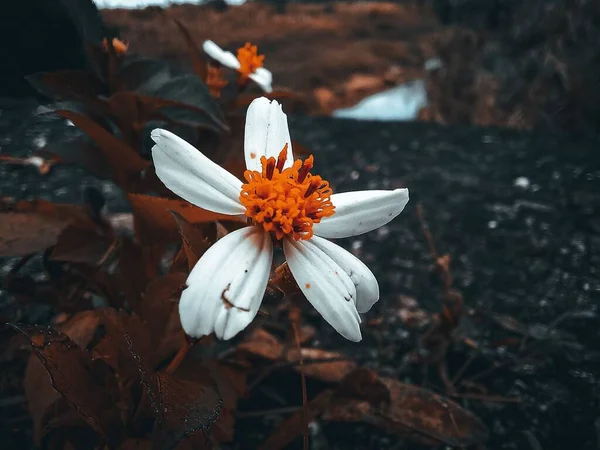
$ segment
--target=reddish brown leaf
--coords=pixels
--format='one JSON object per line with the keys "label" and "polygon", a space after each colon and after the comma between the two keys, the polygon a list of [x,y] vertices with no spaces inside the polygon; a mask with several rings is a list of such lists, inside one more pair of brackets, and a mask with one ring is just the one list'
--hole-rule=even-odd
{"label": "reddish brown leaf", "polygon": [[46,96],[58,100],[94,98],[104,93],[105,89],[104,84],[88,71],[81,70],[66,70],[66,71],[47,73],[39,73],[26,77],[27,79],[37,91]]}
{"label": "reddish brown leaf", "polygon": [[[105,338],[99,344],[94,347],[94,353],[101,358],[119,374],[121,378],[139,380],[140,375],[139,370],[140,364],[151,374],[155,365],[155,355],[152,337],[147,326],[138,316],[121,311],[105,308],[101,312],[106,330]],[[131,352],[131,346],[135,346],[135,356]]]}
{"label": "reddish brown leaf", "polygon": [[150,163],[144,159],[131,148],[102,127],[86,116],[71,111],[63,110],[57,110],[56,113],[70,120],[78,127],[84,131],[89,137],[95,141],[99,148],[103,153],[112,169],[115,181],[124,189],[128,190],[132,184],[133,180],[133,176],[138,175],[145,169],[149,167]]}
{"label": "reddish brown leaf", "polygon": [[209,376],[216,383],[217,391],[223,399],[223,403],[219,417],[212,429],[211,434],[217,442],[232,442],[234,438],[235,415],[239,398],[247,395],[247,368],[236,364],[229,364],[219,361],[208,361],[188,360],[183,363],[178,370],[177,375],[187,379],[192,379],[196,378],[200,375]]}
{"label": "reddish brown leaf", "polygon": [[132,206],[135,219],[135,226],[136,234],[142,243],[149,240],[153,242],[175,241],[179,239],[179,228],[170,211],[176,212],[188,222],[192,224],[213,222],[217,220],[234,220],[232,216],[215,213],[197,207],[183,200],[171,199],[159,197],[154,197],[138,194],[131,194],[128,196]]}
{"label": "reddish brown leaf", "polygon": [[205,223],[191,223],[184,218],[181,214],[175,211],[170,211],[179,229],[183,242],[183,247],[188,263],[188,268],[190,272],[200,258],[217,239],[217,225],[215,222]]}
{"label": "reddish brown leaf", "polygon": [[[335,383],[340,381],[356,368],[356,363],[348,359],[341,354],[336,352],[330,352],[315,348],[302,348],[301,353],[304,360],[304,365],[296,364],[293,366],[295,370],[302,372],[308,377],[315,378],[327,382]],[[295,362],[299,361],[298,353],[296,348],[291,348],[286,355],[288,362]]]}
{"label": "reddish brown leaf", "polygon": [[247,353],[251,355],[256,356],[272,361],[279,360],[282,356],[284,346],[279,341],[276,337],[261,328],[257,328],[244,339],[245,340],[236,347],[238,351]]}
{"label": "reddish brown leaf", "polygon": [[131,309],[138,314],[142,314],[141,307],[142,301],[142,297],[149,283],[158,277],[158,267],[163,247],[159,245],[150,245],[142,246],[127,238],[121,238],[120,244],[119,267],[119,271],[122,281],[123,290],[128,301]]}
{"label": "reddish brown leaf", "polygon": [[[24,384],[29,410],[34,423],[34,441],[39,445],[45,431],[45,424],[48,418],[49,408],[62,397],[52,386],[47,373],[39,359],[32,355],[29,359],[25,374]],[[86,311],[77,314],[55,328],[71,338],[81,349],[86,349],[96,333],[99,325],[100,319],[96,311]]]}
{"label": "reddish brown leaf", "polygon": [[94,266],[100,262],[115,239],[109,226],[103,226],[88,219],[89,220],[76,220],[63,229],[57,240],[56,245],[50,257],[51,260],[75,263],[82,263]]}
{"label": "reddish brown leaf", "polygon": [[305,428],[306,421],[311,421],[322,413],[326,409],[330,402],[333,395],[333,390],[325,390],[319,394],[306,405],[306,411],[300,410],[291,417],[282,423],[276,431],[272,433],[269,437],[259,448],[261,450],[278,450],[286,448],[294,439],[302,434]]}
{"label": "reddish brown leaf", "polygon": [[179,250],[174,257],[169,269],[169,273],[175,273],[182,272],[189,273],[189,269],[188,262],[185,249],[182,245]]}
{"label": "reddish brown leaf", "polygon": [[[106,380],[99,372],[100,367],[107,368],[93,363],[88,353],[83,351],[77,344],[66,335],[50,327],[45,328],[36,326],[13,326],[29,338],[34,354],[39,360],[50,377],[52,386],[97,433],[104,438],[108,446],[112,448],[118,441],[122,428],[119,412],[112,397],[114,387],[102,384],[101,380]],[[30,381],[41,378],[30,374]]]}
{"label": "reddish brown leaf", "polygon": [[192,63],[192,66],[196,74],[201,80],[206,81],[206,62],[200,55],[200,51],[196,43],[193,39],[187,27],[185,27],[177,18],[174,21],[185,39],[189,57]]}
{"label": "reddish brown leaf", "polygon": [[[371,423],[389,433],[393,433],[424,445],[438,445],[443,444],[453,447],[463,448],[482,444],[487,439],[488,430],[478,417],[459,405],[428,390],[389,378],[375,378],[370,380],[365,376],[361,376],[364,383],[375,384],[372,388],[361,386],[362,394],[351,397],[347,388],[342,389],[324,415],[325,420]],[[390,397],[389,407],[382,406],[381,402],[374,404],[372,396],[380,400],[384,397],[380,391],[381,384],[388,389]]]}
{"label": "reddish brown leaf", "polygon": [[218,418],[222,407],[223,400],[213,387],[205,381],[199,380],[198,375],[193,381],[169,375],[163,372],[155,373],[149,386],[156,390],[155,397],[159,399],[159,404],[155,406],[164,435],[164,443],[162,448],[167,449],[173,448],[184,438],[200,431],[206,434]]}
{"label": "reddish brown leaf", "polygon": [[141,313],[144,320],[147,324],[154,342],[156,357],[158,362],[165,360],[168,356],[172,356],[181,344],[183,333],[179,318],[179,313],[177,305],[182,291],[185,287],[185,281],[188,276],[184,273],[171,273],[151,282],[147,286],[141,306]]}
{"label": "reddish brown leaf", "polygon": [[141,374],[143,384],[157,419],[156,426],[159,432],[160,449],[174,449],[182,439],[199,431],[207,433],[218,418],[223,404],[223,400],[216,390],[215,382],[207,373],[206,369],[186,375],[185,371],[181,371],[177,376],[171,375],[164,372],[154,372],[150,366],[139,356],[130,336],[126,336],[130,352],[138,364],[138,369]]}
{"label": "reddish brown leaf", "polygon": [[2,213],[0,216],[0,256],[23,256],[47,249],[56,243],[58,237],[61,231],[67,226],[68,222],[58,219],[36,214],[14,213]]}
{"label": "reddish brown leaf", "polygon": [[363,400],[376,407],[382,407],[391,405],[391,394],[387,386],[377,374],[373,370],[365,368],[357,368],[341,381],[337,394],[343,396],[350,397],[354,399]]}
{"label": "reddish brown leaf", "polygon": [[23,256],[45,250],[55,244],[61,232],[72,221],[77,218],[86,218],[83,207],[72,205],[62,205],[40,200],[34,201],[24,201],[5,206],[6,212],[0,212],[0,256]]}

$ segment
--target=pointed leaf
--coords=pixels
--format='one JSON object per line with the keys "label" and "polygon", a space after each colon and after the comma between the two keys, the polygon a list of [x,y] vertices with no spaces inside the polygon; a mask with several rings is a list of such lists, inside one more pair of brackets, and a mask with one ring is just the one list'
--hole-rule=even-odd
{"label": "pointed leaf", "polygon": [[176,212],[191,224],[208,223],[218,220],[234,220],[233,216],[225,215],[211,212],[197,207],[185,201],[181,200],[158,197],[154,197],[138,194],[130,194],[128,197],[131,203],[134,214],[136,235],[143,240],[166,241],[176,241],[179,237],[179,229],[177,224],[170,211]]}
{"label": "pointed leaf", "polygon": [[179,229],[183,242],[183,247],[188,263],[188,267],[190,272],[200,258],[217,239],[217,227],[216,222],[204,223],[191,223],[178,212],[171,210],[171,213]]}
{"label": "pointed leaf", "polygon": [[[484,444],[488,436],[488,430],[478,417],[451,400],[442,397],[426,389],[389,378],[374,376],[370,378],[361,377],[362,382],[354,384],[361,389],[353,394],[348,382],[344,383],[334,401],[324,416],[326,420],[370,423],[386,431],[428,446],[444,444],[452,447],[463,448]],[[389,406],[382,406],[381,400],[385,400],[385,395],[375,394],[381,390],[382,385],[389,391]],[[373,384],[372,390],[364,385],[369,383]]]}
{"label": "pointed leaf", "polygon": [[185,39],[189,57],[192,63],[193,68],[195,73],[201,80],[206,81],[206,66],[207,62],[200,56],[201,54],[200,50],[198,46],[192,37],[188,29],[180,20],[176,19],[174,21]]}
{"label": "pointed leaf", "polygon": [[57,113],[70,120],[96,142],[99,148],[104,154],[112,169],[116,181],[125,191],[130,186],[132,175],[138,175],[145,169],[150,166],[150,163],[142,158],[132,149],[92,120],[80,114],[64,110],[58,110]]}
{"label": "pointed leaf", "polygon": [[224,116],[218,104],[212,97],[207,87],[199,78],[192,74],[187,74],[172,78],[160,85],[143,86],[137,91],[142,95],[158,98],[166,102],[159,112],[170,120],[193,127],[210,125],[217,131],[229,129],[224,121]]}
{"label": "pointed leaf", "polygon": [[99,95],[106,95],[106,88],[103,82],[87,71],[83,70],[66,70],[66,71],[47,73],[38,73],[25,77],[29,82],[38,92],[47,97],[57,100],[63,100],[95,98]]}
{"label": "pointed leaf", "polygon": [[170,70],[168,65],[163,61],[156,59],[141,57],[132,57],[126,59],[121,66],[118,74],[118,78],[121,90],[125,92],[134,91],[142,86],[163,83],[170,77]]}
{"label": "pointed leaf", "polygon": [[101,384],[99,374],[94,372],[99,366],[94,366],[89,354],[85,352],[65,334],[49,327],[27,326],[16,326],[12,326],[29,338],[34,355],[39,359],[50,377],[52,385],[61,395],[94,430],[106,440],[110,448],[115,447],[122,430],[122,424],[119,411],[115,403],[116,399],[111,398],[112,390]]}

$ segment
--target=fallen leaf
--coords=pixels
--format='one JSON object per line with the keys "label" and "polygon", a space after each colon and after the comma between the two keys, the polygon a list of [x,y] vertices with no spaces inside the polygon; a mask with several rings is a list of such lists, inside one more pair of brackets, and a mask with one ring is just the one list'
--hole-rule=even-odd
{"label": "fallen leaf", "polygon": [[75,263],[82,263],[95,266],[100,262],[115,239],[109,226],[103,226],[88,219],[89,220],[75,220],[62,230],[57,240],[56,245],[50,257],[51,260]]}
{"label": "fallen leaf", "polygon": [[214,213],[195,206],[183,200],[173,199],[136,194],[130,194],[128,197],[131,203],[134,215],[134,226],[136,235],[141,242],[171,241],[175,241],[179,239],[179,228],[177,223],[173,217],[171,211],[177,213],[189,223],[193,224],[213,222],[220,219],[229,220],[233,220],[232,216]]}
{"label": "fallen leaf", "polygon": [[256,328],[237,346],[237,351],[245,353],[272,361],[279,360],[282,356],[284,347],[276,337],[261,328]]}
{"label": "fallen leaf", "polygon": [[[359,375],[362,382],[358,383],[361,391],[353,394],[344,382],[323,417],[326,420],[370,423],[384,430],[423,445],[446,445],[460,448],[481,445],[487,440],[488,430],[479,418],[456,403],[421,387],[403,383],[391,378],[369,376],[362,368],[363,373]],[[385,393],[381,392],[381,386],[385,386],[389,392],[389,405],[385,406]],[[367,387],[363,384],[371,384],[372,387]]]}
{"label": "fallen leaf", "polygon": [[[302,364],[294,364],[294,370],[304,373],[308,377],[315,378],[325,382],[336,383],[340,381],[356,368],[356,363],[350,360],[342,354],[335,352],[331,352],[315,348],[302,348],[301,353],[304,363]],[[289,362],[298,362],[300,359],[296,348],[290,348],[285,356]]]}
{"label": "fallen leaf", "polygon": [[307,403],[305,410],[300,410],[295,413],[278,427],[259,448],[261,450],[280,450],[286,448],[294,439],[302,434],[305,428],[306,421],[310,422],[320,415],[328,406],[333,395],[333,390],[325,390],[319,394],[313,399]]}
{"label": "fallen leaf", "polygon": [[[114,447],[118,441],[122,430],[122,424],[119,411],[114,403],[112,386],[103,385],[98,381],[104,379],[98,372],[100,367],[108,367],[93,364],[89,353],[85,352],[71,339],[67,335],[49,327],[45,327],[21,325],[12,326],[29,338],[34,355],[39,359],[50,378],[52,386],[97,433],[104,438],[110,447]],[[36,376],[29,372],[29,381],[40,380],[40,376]],[[40,407],[41,402],[35,406]]]}
{"label": "fallen leaf", "polygon": [[86,219],[85,211],[81,206],[65,204],[56,204],[41,200],[34,201],[23,201],[8,205],[3,205],[4,212],[0,212],[0,256],[23,256],[45,250],[55,244],[61,232],[75,219]]}
{"label": "fallen leaf", "polygon": [[191,223],[179,213],[175,211],[170,211],[179,229],[179,232],[183,241],[183,247],[187,260],[190,272],[200,258],[217,239],[217,222],[201,223]]}

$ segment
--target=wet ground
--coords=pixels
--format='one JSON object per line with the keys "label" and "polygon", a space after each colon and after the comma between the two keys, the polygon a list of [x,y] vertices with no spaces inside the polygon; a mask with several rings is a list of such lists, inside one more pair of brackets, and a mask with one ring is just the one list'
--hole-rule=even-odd
{"label": "wet ground", "polygon": [[[600,409],[598,301],[600,297],[600,164],[599,139],[417,123],[393,124],[360,123],[324,118],[292,118],[292,136],[314,152],[316,168],[337,190],[410,188],[411,202],[400,217],[377,231],[341,242],[369,265],[379,279],[382,297],[366,319],[381,319],[365,329],[363,343],[350,344],[338,336],[318,318],[311,322],[319,328],[316,346],[345,352],[364,364],[406,382],[417,382],[441,393],[443,386],[433,371],[404,362],[413,344],[399,316],[400,296],[413,297],[425,310],[436,311],[440,306],[440,285],[430,269],[432,262],[415,210],[420,202],[440,254],[450,253],[456,288],[461,291],[468,311],[463,321],[463,334],[475,341],[480,351],[461,378],[474,379],[486,395],[499,397],[495,401],[458,400],[481,417],[491,430],[487,449],[597,449]],[[0,195],[21,199],[39,197],[62,202],[80,201],[82,186],[98,182],[78,169],[57,167],[45,178],[31,170],[1,165],[0,170]],[[0,113],[0,155],[27,155],[44,143],[57,141],[76,131],[61,121],[33,119],[26,104],[18,110],[3,108]],[[313,427],[313,448],[352,449],[409,449],[415,447],[366,425],[320,423]],[[237,448],[254,448],[278,419],[265,417],[238,421]],[[497,345],[498,334],[518,322],[535,350],[523,355],[509,345]],[[0,312],[12,320],[39,321],[48,319],[47,311],[31,316],[0,292]],[[448,355],[450,377],[473,352],[457,342]],[[106,183],[100,185],[113,212],[128,209],[118,190]],[[257,399],[249,399],[243,408],[274,407],[275,399],[262,406]],[[290,398],[299,399],[298,384],[290,382]],[[1,262],[0,274],[5,274],[12,262]],[[496,314],[494,324],[481,318]],[[276,387],[277,378],[266,382]]]}

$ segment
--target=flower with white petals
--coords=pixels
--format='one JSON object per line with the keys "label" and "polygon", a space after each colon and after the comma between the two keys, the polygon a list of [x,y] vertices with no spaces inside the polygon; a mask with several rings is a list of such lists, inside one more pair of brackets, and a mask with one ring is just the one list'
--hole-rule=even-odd
{"label": "flower with white petals", "polygon": [[170,190],[191,203],[208,210],[233,216],[246,215],[251,225],[228,234],[216,242],[201,258],[190,273],[179,304],[182,327],[189,336],[198,337],[215,332],[219,339],[230,339],[249,325],[258,312],[271,272],[274,242],[282,244],[289,268],[303,294],[319,313],[342,335],[352,341],[361,341],[360,314],[368,311],[379,298],[378,283],[371,271],[357,257],[324,238],[341,238],[362,234],[384,225],[401,213],[409,199],[408,189],[362,191],[333,194],[328,182],[311,173],[313,158],[294,161],[286,116],[277,102],[261,98],[252,101],[247,113],[244,148],[246,164],[245,183],[209,159],[187,142],[166,130],[156,129],[151,133],[155,144],[152,154],[157,175]]}
{"label": "flower with white petals", "polygon": [[263,67],[264,55],[258,55],[257,51],[257,47],[247,43],[237,51],[237,57],[229,51],[225,51],[212,41],[208,40],[203,42],[203,51],[215,61],[224,66],[238,71],[239,75],[238,84],[244,86],[249,78],[255,82],[267,93],[272,92],[272,73]]}

